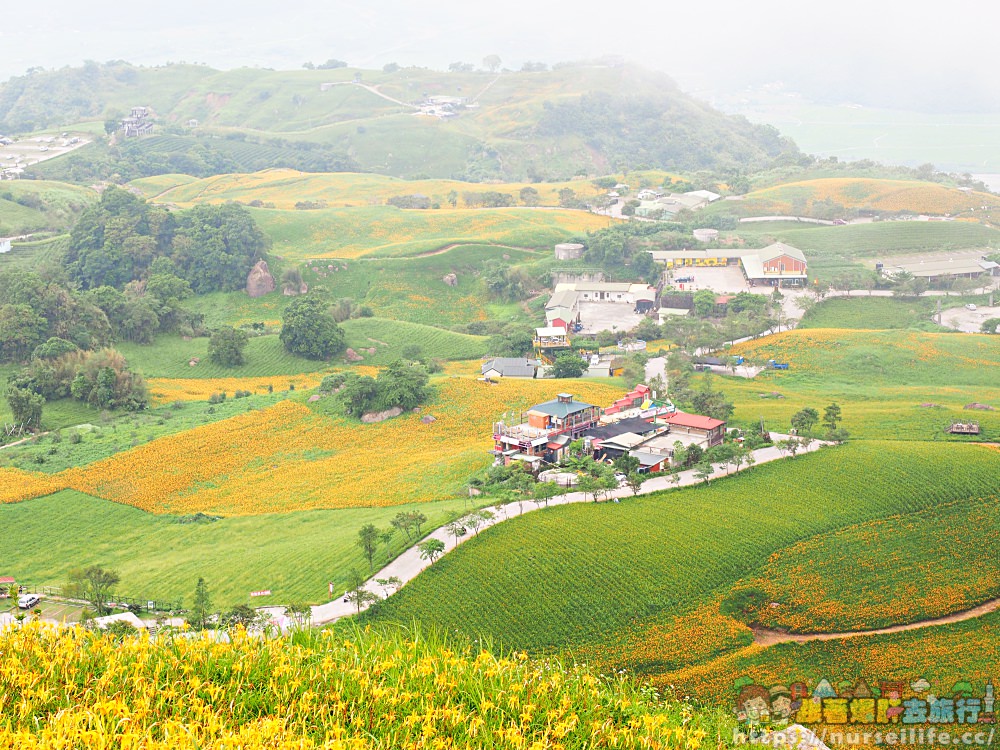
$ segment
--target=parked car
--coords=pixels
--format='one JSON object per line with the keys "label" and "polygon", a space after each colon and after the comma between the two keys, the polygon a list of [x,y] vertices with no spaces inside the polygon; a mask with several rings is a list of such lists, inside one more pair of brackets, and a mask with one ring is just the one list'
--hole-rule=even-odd
{"label": "parked car", "polygon": [[18,607],[22,609],[30,609],[40,602],[40,596],[33,594],[24,594],[18,597]]}
{"label": "parked car", "polygon": [[965,305],[965,309],[972,311],[976,311],[977,307],[974,303],[970,303]]}

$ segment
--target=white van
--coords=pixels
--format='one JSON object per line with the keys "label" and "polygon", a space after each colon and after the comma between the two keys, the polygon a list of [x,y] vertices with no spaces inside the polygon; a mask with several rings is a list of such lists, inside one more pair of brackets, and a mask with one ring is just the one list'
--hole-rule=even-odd
{"label": "white van", "polygon": [[40,597],[35,594],[23,594],[18,599],[18,607],[22,609],[29,609],[40,603]]}

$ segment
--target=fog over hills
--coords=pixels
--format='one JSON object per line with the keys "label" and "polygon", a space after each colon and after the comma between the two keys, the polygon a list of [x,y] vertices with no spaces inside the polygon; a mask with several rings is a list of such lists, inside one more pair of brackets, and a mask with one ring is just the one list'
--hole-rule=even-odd
{"label": "fog over hills", "polygon": [[617,5],[589,2],[572,4],[515,0],[501,4],[458,3],[453,0],[422,4],[393,0],[372,4],[348,0],[320,3],[221,0],[211,3],[182,0],[127,9],[119,3],[101,2],[85,6],[65,0],[53,0],[40,6],[8,8],[0,22],[0,77],[5,78],[37,66],[49,68],[95,60],[123,59],[146,65],[172,61],[204,62],[222,69],[243,66],[297,68],[304,62],[337,58],[359,67],[380,67],[388,62],[444,68],[458,60],[479,64],[485,55],[498,54],[507,68],[518,69],[526,61],[556,62],[617,54],[672,75],[685,89],[707,98],[777,81],[815,101],[834,104],[843,102],[928,112],[1000,112],[1000,81],[993,73],[992,34],[1000,15],[997,5],[979,0],[957,0],[934,11],[900,0],[803,3],[790,0],[763,0],[753,3],[725,0],[707,5],[641,1]]}

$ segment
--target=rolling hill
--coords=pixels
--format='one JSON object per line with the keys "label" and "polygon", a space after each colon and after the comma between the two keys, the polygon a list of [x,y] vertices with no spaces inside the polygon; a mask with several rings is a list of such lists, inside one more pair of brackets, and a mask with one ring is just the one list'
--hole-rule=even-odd
{"label": "rolling hill", "polygon": [[[409,67],[390,72],[351,69],[283,71],[247,68],[220,72],[204,66],[177,65],[143,68],[115,62],[16,77],[0,86],[0,131],[24,133],[47,127],[66,127],[86,121],[115,119],[139,103],[152,109],[159,132],[173,139],[149,139],[142,150],[184,150],[196,145],[211,151],[227,139],[241,141],[248,150],[291,146],[297,150],[326,149],[360,170],[392,175],[521,180],[563,179],[580,174],[602,174],[640,166],[685,170],[766,167],[782,157],[799,155],[797,149],[774,129],[721,113],[681,92],[668,76],[627,65],[565,65],[549,72],[451,73]],[[66,170],[95,156],[102,148],[94,145],[61,162]],[[220,152],[225,171],[235,171],[233,163],[253,161],[252,152],[242,156]],[[434,97],[449,97],[444,106],[427,104]],[[160,172],[192,170],[168,168],[152,158]],[[55,177],[59,165],[48,165],[43,172]]]}

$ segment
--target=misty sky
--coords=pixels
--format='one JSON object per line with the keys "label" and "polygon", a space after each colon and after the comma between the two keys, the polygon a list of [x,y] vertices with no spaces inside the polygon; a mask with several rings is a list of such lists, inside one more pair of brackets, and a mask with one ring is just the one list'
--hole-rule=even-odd
{"label": "misty sky", "polygon": [[380,67],[387,62],[443,68],[457,60],[479,63],[486,54],[499,54],[507,67],[518,68],[526,60],[549,62],[618,54],[673,75],[685,89],[706,96],[778,80],[814,99],[886,103],[929,110],[1000,110],[1000,88],[994,39],[1000,26],[1000,5],[992,0],[953,0],[947,3],[893,0],[753,0],[602,2],[571,0],[506,0],[494,3],[447,0],[332,0],[328,2],[241,0],[179,0],[139,3],[48,1],[7,7],[0,19],[0,80],[37,65],[48,68],[94,60],[125,59],[142,65],[168,61],[206,62],[216,67],[252,66],[290,68],[335,57],[360,67]]}

